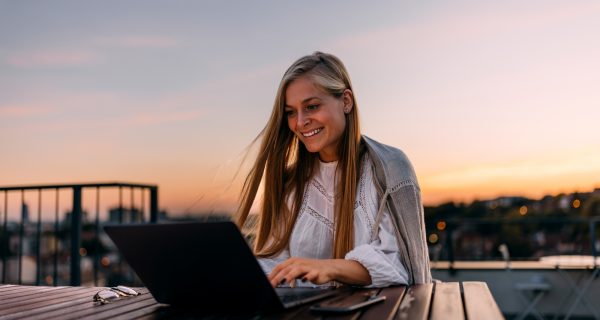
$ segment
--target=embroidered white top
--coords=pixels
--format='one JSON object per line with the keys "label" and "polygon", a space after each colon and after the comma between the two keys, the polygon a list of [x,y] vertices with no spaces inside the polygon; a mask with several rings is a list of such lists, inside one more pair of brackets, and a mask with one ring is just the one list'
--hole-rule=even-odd
{"label": "embroidered white top", "polygon": [[[369,156],[365,155],[362,172],[357,189],[354,215],[355,243],[355,248],[346,254],[345,259],[354,260],[362,264],[369,272],[372,282],[371,287],[382,287],[397,284],[408,284],[408,274],[401,261],[392,221],[388,212],[384,212],[379,228],[379,232],[375,240],[371,241],[374,223],[379,201],[373,177],[372,166]],[[290,238],[289,250],[284,251],[275,257],[258,259],[262,268],[268,274],[277,265],[291,256],[318,259],[329,259],[333,257],[334,214],[334,200],[335,177],[337,162],[324,163],[320,161],[317,169],[306,188],[298,217]],[[298,286],[314,286],[314,284],[297,281]]]}

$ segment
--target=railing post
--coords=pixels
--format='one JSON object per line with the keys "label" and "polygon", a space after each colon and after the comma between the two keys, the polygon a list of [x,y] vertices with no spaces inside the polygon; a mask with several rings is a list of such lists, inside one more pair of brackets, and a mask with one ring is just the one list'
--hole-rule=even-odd
{"label": "railing post", "polygon": [[79,286],[81,283],[81,274],[80,263],[81,259],[79,249],[80,251],[81,237],[81,221],[82,201],[81,186],[73,186],[73,205],[71,215],[71,258],[70,273],[71,271],[70,282],[70,286]]}
{"label": "railing post", "polygon": [[155,224],[158,220],[158,187],[150,187],[150,222]]}
{"label": "railing post", "polygon": [[36,242],[36,285],[40,285],[41,281],[41,268],[42,270],[41,263],[41,228],[42,230],[41,215],[42,191],[40,188],[38,191],[38,215],[37,219]]}
{"label": "railing post", "polygon": [[8,267],[7,260],[9,253],[9,238],[7,225],[8,207],[7,205],[8,201],[8,191],[4,190],[4,216],[3,223],[2,244],[2,248],[0,248],[2,251],[2,260],[3,264],[2,273],[2,283],[5,284],[7,283],[7,271]]}
{"label": "railing post", "polygon": [[449,220],[447,220],[446,229],[446,239],[445,243],[449,264],[449,272],[452,276],[453,275],[455,271],[454,266],[454,254],[453,233],[453,224],[454,223]]}
{"label": "railing post", "polygon": [[596,247],[596,238],[595,234],[596,224],[598,220],[596,219],[591,219],[590,222],[590,232],[591,250],[592,256],[594,260],[594,267],[596,267],[597,266],[596,261],[597,254]]}

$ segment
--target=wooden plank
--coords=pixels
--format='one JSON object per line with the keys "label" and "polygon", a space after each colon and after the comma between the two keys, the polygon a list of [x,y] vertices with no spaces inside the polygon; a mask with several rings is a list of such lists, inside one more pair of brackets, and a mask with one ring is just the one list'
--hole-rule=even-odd
{"label": "wooden plank", "polygon": [[466,314],[468,319],[487,319],[491,320],[496,319],[504,319],[504,318],[491,293],[486,283],[484,282],[462,282],[463,290],[463,294]]}
{"label": "wooden plank", "polygon": [[364,310],[361,316],[361,319],[392,319],[396,315],[400,305],[402,298],[406,291],[406,286],[396,286],[382,289],[379,295],[387,296],[384,302],[373,305]]}
{"label": "wooden plank", "polygon": [[0,297],[9,296],[13,294],[18,293],[24,291],[34,291],[34,288],[32,287],[24,287],[16,286],[14,287],[10,287],[3,290],[0,290]]}
{"label": "wooden plank", "polygon": [[2,296],[0,303],[0,308],[15,302],[23,301],[44,295],[49,296],[47,295],[52,295],[56,294],[56,291],[60,291],[66,289],[63,287],[41,287],[34,290],[20,291],[14,293],[9,295]]}
{"label": "wooden plank", "polygon": [[402,299],[398,312],[396,315],[395,319],[426,320],[428,318],[432,295],[433,288],[433,284],[429,283],[430,284],[424,284],[414,285],[408,288]]}
{"label": "wooden plank", "polygon": [[435,284],[430,315],[430,320],[439,320],[448,319],[461,320],[465,319],[463,304],[460,290],[460,286],[458,282],[450,282],[448,283],[437,283]]}
{"label": "wooden plank", "polygon": [[[83,292],[85,292],[86,288],[79,287],[77,288],[70,288],[66,290],[61,290],[61,294],[55,296],[49,295],[45,295],[41,294],[29,299],[21,301],[16,301],[7,306],[3,306],[2,310],[0,310],[0,316],[13,314],[13,313],[36,309],[41,307],[54,304],[58,301],[68,299],[74,299]],[[87,289],[88,292],[91,289]]]}
{"label": "wooden plank", "polygon": [[[79,296],[75,298],[70,297],[61,301],[56,301],[55,304],[44,306],[37,308],[13,313],[10,315],[1,319],[5,320],[9,320],[21,318],[26,318],[29,320],[38,320],[55,318],[59,318],[64,315],[81,309],[85,303],[89,303],[91,299],[89,295],[87,296]],[[93,296],[93,293],[89,294]]]}
{"label": "wooden plank", "polygon": [[41,289],[39,288],[47,288],[45,287],[25,286],[15,286],[17,287],[12,287],[2,291],[0,291],[0,297],[4,298],[5,297],[15,296],[16,295],[29,292],[35,292],[39,290]]}
{"label": "wooden plank", "polygon": [[15,290],[19,290],[20,286],[14,285],[2,285],[0,288],[0,296],[1,296],[6,292],[14,291]]}
{"label": "wooden plank", "polygon": [[[81,293],[75,298],[72,297],[62,298],[54,300],[55,303],[30,310],[26,310],[12,314],[3,320],[9,320],[23,317],[29,320],[37,320],[55,318],[60,319],[65,314],[69,314],[92,308],[98,304],[92,301],[93,295],[97,292],[107,288],[92,287],[90,288],[86,288],[86,291]],[[136,288],[135,290],[143,294],[148,294],[148,290],[144,288]],[[73,289],[75,288],[71,287],[69,288]]]}
{"label": "wooden plank", "polygon": [[[74,292],[71,290],[62,290],[60,295],[52,296],[39,296],[24,303],[15,303],[7,308],[2,310],[2,319],[11,319],[15,318],[26,317],[44,312],[44,310],[55,308],[65,302],[70,302],[77,298],[77,296],[81,295],[81,290]],[[48,317],[42,315],[43,319]]]}
{"label": "wooden plank", "polygon": [[[58,318],[62,320],[75,319],[84,317],[87,319],[109,319],[117,315],[158,304],[150,294],[133,297],[124,298],[104,305],[92,302],[83,304],[86,308]],[[88,308],[91,304],[92,308]]]}

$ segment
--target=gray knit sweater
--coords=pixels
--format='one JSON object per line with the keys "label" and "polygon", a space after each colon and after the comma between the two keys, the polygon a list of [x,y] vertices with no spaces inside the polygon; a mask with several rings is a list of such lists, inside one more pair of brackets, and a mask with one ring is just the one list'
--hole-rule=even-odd
{"label": "gray knit sweater", "polygon": [[379,208],[373,228],[373,236],[376,237],[383,211],[386,206],[395,224],[396,236],[402,262],[409,274],[409,284],[428,283],[432,281],[424,220],[424,213],[420,191],[415,172],[407,156],[400,150],[380,143],[367,137],[363,136],[369,154],[372,160],[375,183],[381,196],[379,203]]}

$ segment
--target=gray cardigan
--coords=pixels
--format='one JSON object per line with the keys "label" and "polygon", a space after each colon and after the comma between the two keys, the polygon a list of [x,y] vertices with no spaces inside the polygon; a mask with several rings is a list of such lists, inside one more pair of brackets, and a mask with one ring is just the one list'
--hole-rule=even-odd
{"label": "gray cardigan", "polygon": [[424,220],[424,213],[420,191],[415,172],[407,156],[400,150],[380,143],[367,137],[363,136],[368,152],[373,164],[374,179],[380,195],[379,208],[373,228],[373,241],[377,236],[380,222],[384,208],[388,210],[395,225],[396,236],[402,262],[409,274],[409,284],[428,283],[432,281]]}

